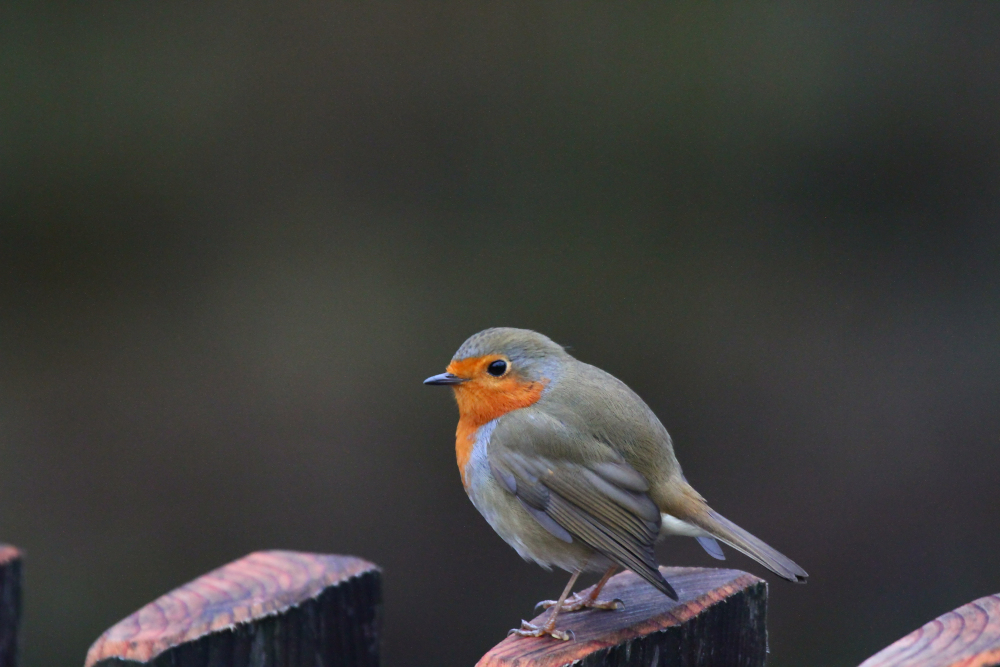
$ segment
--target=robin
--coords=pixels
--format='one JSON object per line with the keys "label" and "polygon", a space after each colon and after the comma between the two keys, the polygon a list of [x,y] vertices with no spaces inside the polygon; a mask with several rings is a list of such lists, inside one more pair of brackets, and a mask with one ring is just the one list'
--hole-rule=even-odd
{"label": "robin", "polygon": [[[569,640],[570,633],[555,628],[559,611],[623,608],[621,600],[599,601],[601,589],[618,568],[628,568],[675,601],[678,595],[659,571],[654,552],[655,542],[668,535],[693,536],[712,557],[725,559],[716,539],[747,555],[784,579],[804,584],[808,574],[793,561],[711,509],[703,497],[688,483],[675,456],[670,436],[650,408],[627,385],[606,372],[576,359],[562,347],[538,332],[512,328],[490,328],[472,336],[459,347],[445,373],[425,379],[424,384],[452,386],[460,412],[456,436],[456,454],[463,485],[475,507],[499,535],[523,557],[549,569],[555,565],[573,574],[558,600],[539,603],[553,610],[543,625],[524,622],[513,634]],[[568,597],[581,571],[605,573],[589,595]]]}

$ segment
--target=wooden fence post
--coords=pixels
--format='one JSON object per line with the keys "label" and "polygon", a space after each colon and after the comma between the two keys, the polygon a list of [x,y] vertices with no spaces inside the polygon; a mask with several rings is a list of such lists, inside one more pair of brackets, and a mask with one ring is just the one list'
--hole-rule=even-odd
{"label": "wooden fence post", "polygon": [[380,569],[359,558],[283,551],[255,552],[203,576],[159,598],[107,630],[89,649],[85,667],[139,665],[162,667],[240,667],[261,666],[286,667],[377,667],[382,610]]}
{"label": "wooden fence post", "polygon": [[11,546],[0,544],[0,667],[15,667],[18,655],[18,634],[21,606],[21,553],[15,548]]}
{"label": "wooden fence post", "polygon": [[[159,667],[377,667],[382,614],[380,569],[359,558],[281,551],[255,552],[195,580],[159,598],[106,631],[87,652],[86,667],[124,667],[144,665]],[[567,643],[547,638],[508,637],[479,660],[478,667],[650,667],[714,665],[753,667],[763,666],[767,651],[766,618],[767,584],[752,575],[732,569],[660,568],[681,597],[675,603],[628,571],[611,578],[602,597],[617,597],[624,601],[625,610],[566,613],[560,616],[559,628],[571,630],[576,637]],[[983,597],[937,618],[866,660],[860,667],[1000,667],[1000,594]],[[0,543],[0,667],[16,667],[21,599],[21,552]]]}
{"label": "wooden fence post", "polygon": [[[559,615],[558,628],[572,630],[576,638],[567,642],[546,638],[508,637],[484,656],[476,667],[638,667],[695,666],[758,667],[764,665],[767,649],[766,620],[767,583],[756,577],[738,570],[660,567],[661,571],[679,594],[679,602],[671,600],[632,573],[624,572],[612,577],[600,598],[620,598],[626,609],[617,611],[589,610]],[[544,622],[544,613],[532,622]]]}
{"label": "wooden fence post", "polygon": [[1000,665],[1000,593],[978,599],[941,616],[892,644],[862,663],[861,667],[991,667]]}

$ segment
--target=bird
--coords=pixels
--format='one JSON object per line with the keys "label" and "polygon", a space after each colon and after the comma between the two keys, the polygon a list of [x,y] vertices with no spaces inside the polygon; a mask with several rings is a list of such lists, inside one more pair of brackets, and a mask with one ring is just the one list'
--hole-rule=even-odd
{"label": "bird", "polygon": [[[618,569],[629,569],[674,601],[678,594],[659,570],[653,546],[667,535],[693,536],[713,558],[725,559],[719,541],[750,557],[783,579],[805,584],[808,574],[795,562],[713,510],[684,477],[667,430],[646,403],[622,381],[603,370],[574,358],[566,349],[543,334],[525,328],[489,328],[469,337],[458,349],[444,372],[426,379],[423,384],[452,387],[459,411],[455,447],[461,480],[469,498],[488,523],[523,558],[549,569],[555,566],[572,574],[559,599],[538,603],[551,610],[543,624],[522,623],[511,634],[569,640],[573,633],[555,628],[559,613],[590,609],[623,609],[621,600],[599,600],[604,585]],[[589,595],[570,594],[581,572],[604,572]]]}

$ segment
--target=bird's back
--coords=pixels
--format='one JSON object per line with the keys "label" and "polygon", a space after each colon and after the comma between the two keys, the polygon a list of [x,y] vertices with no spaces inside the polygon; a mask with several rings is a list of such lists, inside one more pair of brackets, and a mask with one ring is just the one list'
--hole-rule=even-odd
{"label": "bird's back", "polygon": [[655,489],[678,482],[684,483],[680,467],[674,454],[670,436],[658,418],[639,396],[625,384],[610,374],[596,367],[572,358],[564,366],[557,382],[542,397],[537,406],[583,436],[581,442],[591,438],[607,444],[619,454],[634,468],[641,471],[650,483],[652,495],[658,495]]}

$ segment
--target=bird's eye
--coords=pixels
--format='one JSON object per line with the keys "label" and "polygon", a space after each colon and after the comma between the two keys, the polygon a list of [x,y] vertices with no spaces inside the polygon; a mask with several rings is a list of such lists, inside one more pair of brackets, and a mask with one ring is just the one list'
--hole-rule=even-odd
{"label": "bird's eye", "polygon": [[494,377],[500,377],[506,373],[508,366],[507,362],[503,360],[498,360],[491,363],[487,368],[487,372]]}

